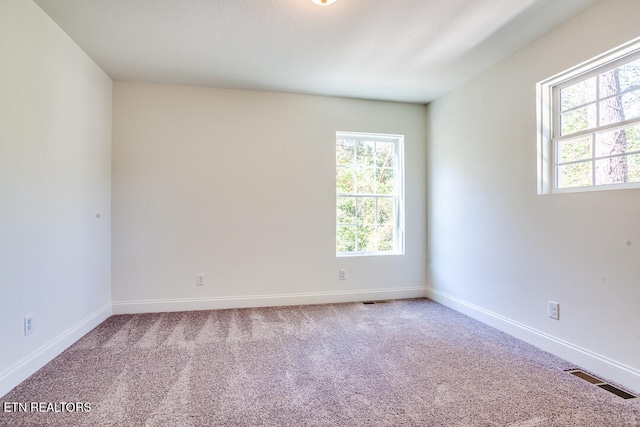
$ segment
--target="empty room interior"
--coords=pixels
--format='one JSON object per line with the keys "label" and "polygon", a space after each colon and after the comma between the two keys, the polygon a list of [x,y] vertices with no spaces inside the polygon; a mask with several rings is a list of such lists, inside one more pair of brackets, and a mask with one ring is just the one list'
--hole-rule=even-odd
{"label": "empty room interior", "polygon": [[640,3],[636,0],[317,0],[143,0],[132,2],[97,0],[1,0],[0,5],[0,381],[0,425],[591,425],[640,426],[640,94]]}

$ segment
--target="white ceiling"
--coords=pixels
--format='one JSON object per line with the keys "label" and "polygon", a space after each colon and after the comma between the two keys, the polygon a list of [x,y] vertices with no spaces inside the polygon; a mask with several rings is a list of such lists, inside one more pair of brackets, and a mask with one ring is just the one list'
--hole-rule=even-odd
{"label": "white ceiling", "polygon": [[331,6],[316,6],[308,0],[34,0],[112,79],[231,88],[264,90],[426,103],[447,92],[588,6],[596,0],[339,0]]}

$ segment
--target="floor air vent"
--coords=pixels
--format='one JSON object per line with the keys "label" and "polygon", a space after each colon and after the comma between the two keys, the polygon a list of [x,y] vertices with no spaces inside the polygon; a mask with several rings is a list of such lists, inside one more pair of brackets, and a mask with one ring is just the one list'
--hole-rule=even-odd
{"label": "floor air vent", "polygon": [[384,304],[388,302],[383,300],[379,300],[377,301],[365,301],[361,303],[367,305],[376,304]]}
{"label": "floor air vent", "polygon": [[638,397],[619,388],[607,383],[602,380],[587,373],[579,369],[569,369],[565,371],[590,383],[595,385],[616,395],[624,399],[634,399],[638,398]]}
{"label": "floor air vent", "polygon": [[613,386],[609,384],[600,384],[598,386],[614,394],[615,394],[624,399],[634,399],[638,397],[625,391]]}

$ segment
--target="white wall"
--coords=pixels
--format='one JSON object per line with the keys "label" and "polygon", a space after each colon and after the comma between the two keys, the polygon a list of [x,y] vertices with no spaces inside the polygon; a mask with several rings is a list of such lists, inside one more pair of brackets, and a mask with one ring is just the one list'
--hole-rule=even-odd
{"label": "white wall", "polygon": [[[114,86],[112,292],[115,312],[155,311],[323,302],[424,295],[426,246],[425,106],[301,95],[117,82]],[[404,134],[406,158],[406,256],[335,258],[335,131],[353,131]],[[206,286],[198,287],[195,282],[196,273],[206,273]],[[348,269],[348,281],[338,281],[338,268]]]}
{"label": "white wall", "polygon": [[[110,201],[111,81],[33,2],[22,0],[1,0],[0,6],[0,322],[2,326],[0,350],[0,395],[4,394],[109,315],[110,311]],[[26,338],[23,334],[23,316],[33,314],[34,332]]]}
{"label": "white wall", "polygon": [[[639,36],[640,1],[634,0],[607,0],[598,2],[591,8],[430,105],[428,110],[429,130],[429,226],[431,262],[431,297],[521,337],[636,390],[640,389],[640,190],[604,191],[536,196],[536,83],[544,79]],[[561,320],[555,321],[546,317],[548,299],[560,302]]]}

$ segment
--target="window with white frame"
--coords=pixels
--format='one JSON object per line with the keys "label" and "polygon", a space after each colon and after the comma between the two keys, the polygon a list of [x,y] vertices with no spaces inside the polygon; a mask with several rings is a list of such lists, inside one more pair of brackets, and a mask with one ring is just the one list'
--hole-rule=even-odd
{"label": "window with white frame", "polygon": [[403,139],[401,135],[364,134],[346,132],[337,132],[336,137],[336,256],[404,254],[404,236]]}
{"label": "window with white frame", "polygon": [[640,187],[640,41],[635,41],[539,84],[539,163],[539,193],[586,190]]}

